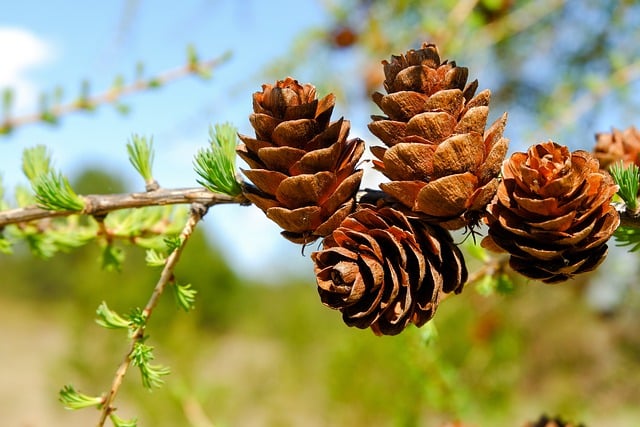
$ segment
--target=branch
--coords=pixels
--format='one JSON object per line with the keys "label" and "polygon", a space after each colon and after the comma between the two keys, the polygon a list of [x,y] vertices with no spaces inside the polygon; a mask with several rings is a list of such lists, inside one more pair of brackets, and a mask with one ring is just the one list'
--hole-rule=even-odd
{"label": "branch", "polygon": [[628,209],[624,203],[613,203],[620,216],[620,226],[631,227],[640,229],[640,212],[634,212]]}
{"label": "branch", "polygon": [[150,298],[147,303],[142,313],[145,322],[133,332],[129,349],[122,362],[116,372],[109,392],[102,403],[100,419],[99,418],[98,427],[102,427],[110,414],[114,409],[112,405],[130,365],[132,360],[132,354],[137,343],[141,342],[144,338],[146,325],[152,313],[158,302],[159,298],[173,277],[174,269],[187,242],[191,236],[197,224],[203,217],[206,214],[208,207],[204,204],[196,202],[191,205],[190,215],[180,235],[180,244],[168,257],[163,270]]}
{"label": "branch", "polygon": [[7,225],[26,222],[48,218],[70,216],[76,214],[95,216],[102,216],[112,211],[124,209],[175,204],[182,204],[197,203],[207,207],[219,204],[248,204],[247,199],[242,195],[234,197],[212,192],[203,188],[185,188],[181,189],[162,189],[141,193],[134,193],[81,196],[85,203],[83,211],[59,210],[61,211],[48,210],[35,205],[26,207],[0,211],[0,229]]}
{"label": "branch", "polygon": [[192,59],[185,65],[167,71],[146,79],[139,79],[128,85],[113,87],[97,95],[79,98],[70,103],[54,105],[50,108],[43,108],[43,111],[11,118],[8,114],[0,124],[0,135],[7,134],[16,127],[41,122],[54,123],[60,117],[75,112],[85,110],[91,110],[101,105],[114,103],[123,97],[167,84],[190,75],[198,75],[205,76],[211,71],[229,58],[229,53],[225,53],[219,57],[203,61]]}

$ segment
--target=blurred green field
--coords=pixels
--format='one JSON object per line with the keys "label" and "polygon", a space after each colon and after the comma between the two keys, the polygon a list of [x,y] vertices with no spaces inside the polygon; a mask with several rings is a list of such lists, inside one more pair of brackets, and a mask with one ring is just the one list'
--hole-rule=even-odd
{"label": "blurred green field", "polygon": [[[225,265],[218,250],[199,233],[186,250],[177,272],[183,283],[191,282],[199,292],[195,312],[179,312],[170,293],[164,295],[150,323],[148,344],[155,346],[156,362],[172,367],[164,387],[149,392],[141,387],[139,375],[132,367],[116,402],[120,417],[138,417],[140,426],[442,426],[457,419],[467,426],[517,427],[546,413],[584,422],[589,427],[634,427],[639,421],[640,341],[637,326],[638,301],[630,297],[614,316],[604,318],[585,305],[578,282],[552,287],[534,283],[520,284],[512,295],[481,296],[472,285],[461,294],[443,302],[434,320],[436,338],[432,328],[411,328],[397,337],[381,337],[342,325],[340,314],[321,306],[312,280],[272,286],[243,282]],[[66,411],[56,400],[59,388],[70,383],[83,392],[96,395],[106,390],[127,348],[125,333],[103,329],[94,322],[96,307],[105,299],[112,308],[123,313],[146,302],[159,271],[143,267],[143,252],[131,248],[121,274],[100,271],[97,248],[90,246],[44,262],[19,249],[14,256],[0,258],[3,273],[0,289],[0,319],[2,323],[0,355],[0,412],[3,426],[85,426],[97,423],[97,410]]]}

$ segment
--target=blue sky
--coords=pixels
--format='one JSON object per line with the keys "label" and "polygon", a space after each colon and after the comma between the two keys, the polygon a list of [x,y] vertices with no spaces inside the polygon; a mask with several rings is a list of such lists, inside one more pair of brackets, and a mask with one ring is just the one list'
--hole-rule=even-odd
{"label": "blue sky", "polygon": [[[4,2],[0,26],[0,54],[2,58],[0,88],[10,86],[16,89],[16,115],[37,111],[40,92],[52,92],[56,86],[64,87],[67,102],[78,94],[80,81],[88,79],[95,94],[108,88],[117,74],[133,79],[136,62],[143,61],[147,76],[184,64],[187,45],[193,44],[204,60],[231,51],[231,59],[215,70],[213,79],[206,82],[191,77],[156,91],[135,95],[124,100],[132,109],[125,118],[109,106],[101,107],[96,114],[80,113],[64,117],[57,128],[39,124],[19,128],[8,138],[0,139],[0,171],[8,191],[23,180],[20,170],[21,151],[26,147],[43,144],[50,148],[56,166],[70,176],[88,166],[97,165],[123,177],[134,190],[143,190],[143,185],[127,161],[125,144],[133,133],[154,137],[156,152],[155,176],[164,187],[195,186],[192,158],[199,148],[206,145],[209,124],[231,121],[242,133],[253,134],[247,118],[251,110],[251,94],[264,83],[259,74],[263,66],[288,51],[296,37],[305,29],[323,24],[328,18],[318,1],[298,0],[294,9],[287,0],[209,1],[205,0],[84,2],[66,1],[42,1]],[[256,207],[218,206],[211,210],[204,225],[217,242],[226,247],[228,257],[238,270],[274,281],[288,273],[311,274],[311,260],[300,257],[300,248],[281,239],[276,228]]]}

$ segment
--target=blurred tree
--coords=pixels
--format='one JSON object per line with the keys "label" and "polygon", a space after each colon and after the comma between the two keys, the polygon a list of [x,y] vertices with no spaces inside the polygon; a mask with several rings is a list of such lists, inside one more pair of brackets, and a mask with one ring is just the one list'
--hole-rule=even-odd
{"label": "blurred tree", "polygon": [[[640,114],[640,101],[633,95],[640,79],[640,48],[637,43],[640,6],[637,2],[580,0],[567,2],[558,0],[531,1],[525,0],[407,0],[392,2],[373,0],[324,1],[324,3],[332,19],[325,28],[313,28],[296,40],[290,54],[273,62],[270,75],[280,78],[285,75],[301,76],[343,96],[338,98],[351,111],[359,111],[358,105],[368,105],[365,111],[379,113],[369,97],[373,91],[381,90],[383,77],[380,59],[404,52],[408,46],[419,48],[423,42],[436,42],[443,58],[455,59],[457,63],[472,70],[471,79],[479,78],[480,88],[491,88],[493,111],[509,111],[513,149],[519,149],[549,138],[563,141],[574,148],[591,148],[595,131],[609,130],[611,125],[626,127]],[[312,68],[305,66],[311,62],[318,65]]]}

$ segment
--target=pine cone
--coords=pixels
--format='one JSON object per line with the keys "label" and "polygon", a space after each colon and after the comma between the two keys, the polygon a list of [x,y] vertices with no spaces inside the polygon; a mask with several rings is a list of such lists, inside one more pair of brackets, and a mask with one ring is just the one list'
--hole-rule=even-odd
{"label": "pine cone", "polygon": [[467,272],[462,254],[454,243],[448,231],[419,219],[407,217],[400,211],[387,207],[376,208],[372,205],[360,204],[357,210],[344,220],[338,229],[324,240],[323,249],[310,255],[313,261],[321,301],[327,306],[341,311],[345,324],[363,329],[369,327],[378,335],[394,335],[400,333],[410,322],[419,327],[432,318],[437,308],[442,293],[460,292],[467,278]]}
{"label": "pine cone", "polygon": [[567,422],[558,417],[553,418],[543,415],[536,422],[530,423],[532,422],[526,423],[524,427],[585,427],[585,424],[576,424],[569,422]]}
{"label": "pine cone", "polygon": [[342,119],[330,123],[330,118],[336,99],[331,93],[318,101],[315,88],[309,84],[301,85],[294,79],[288,78],[273,85],[264,84],[262,91],[253,94],[253,111],[249,118],[256,134],[255,138],[239,135],[243,143],[238,148],[237,153],[251,168],[242,172],[255,186],[245,186],[244,195],[283,229],[283,236],[296,243],[306,244],[331,233],[354,208],[354,199],[362,177],[362,170],[355,170],[356,165],[364,150],[364,141],[356,138],[347,141],[350,126],[349,122]]}
{"label": "pine cone", "polygon": [[489,110],[490,90],[485,90],[474,96],[478,85],[477,80],[467,85],[468,68],[456,66],[455,62],[441,61],[436,46],[425,43],[421,49],[408,51],[405,55],[393,56],[391,62],[383,61],[386,80],[384,84],[388,96],[377,92],[371,97],[387,116],[373,116],[368,128],[390,148],[372,147],[371,152],[380,160],[374,160],[374,166],[386,175],[392,182],[381,184],[383,190],[413,211],[419,212],[448,229],[456,229],[476,223],[495,193],[498,183],[497,177],[508,148],[508,140],[502,136],[506,122],[506,113],[485,130]]}
{"label": "pine cone", "polygon": [[614,128],[611,133],[600,133],[596,134],[595,156],[598,160],[602,169],[607,169],[615,163],[622,161],[626,167],[630,164],[640,165],[640,132],[634,127],[630,127],[623,131],[620,131]]}
{"label": "pine cone", "polygon": [[600,171],[598,162],[590,153],[580,150],[570,153],[568,148],[549,141],[531,147],[527,153],[514,153],[503,167],[503,180],[500,184],[496,196],[488,208],[489,214],[486,219],[489,225],[488,235],[481,243],[487,248],[505,250],[511,254],[510,263],[512,268],[525,276],[548,283],[562,282],[577,274],[593,270],[605,257],[607,250],[606,243],[619,224],[619,216],[610,202],[617,189],[608,173]]}

